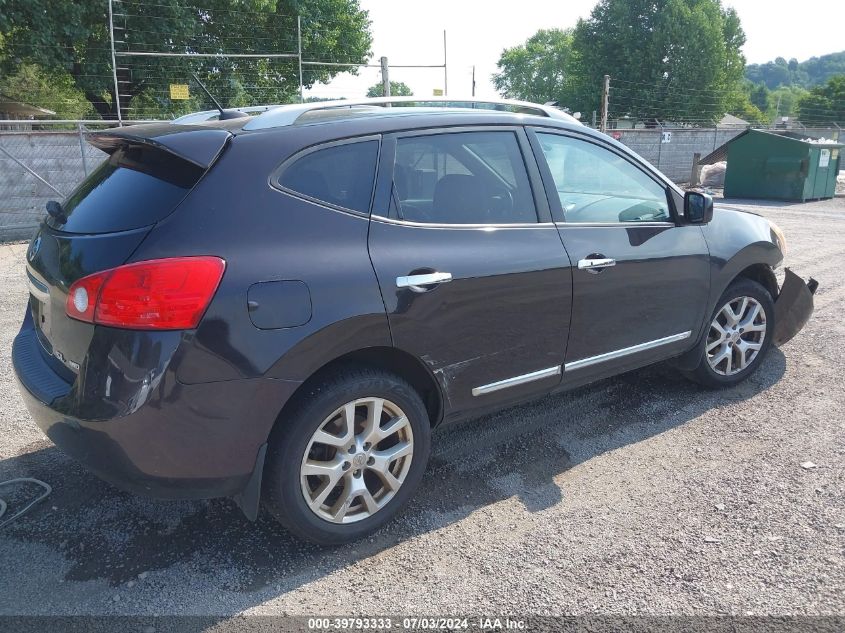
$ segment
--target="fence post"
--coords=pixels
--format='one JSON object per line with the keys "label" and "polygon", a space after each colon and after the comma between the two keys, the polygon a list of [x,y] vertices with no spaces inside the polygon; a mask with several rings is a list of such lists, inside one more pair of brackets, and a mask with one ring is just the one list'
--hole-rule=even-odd
{"label": "fence post", "polygon": [[718,135],[718,126],[714,126],[714,136],[713,147],[713,151],[715,151],[717,147]]}
{"label": "fence post", "polygon": [[662,123],[658,122],[659,128],[658,148],[657,169],[660,170],[662,152],[663,138],[663,128]]}
{"label": "fence post", "polygon": [[699,163],[701,156],[700,152],[695,152],[693,156],[692,168],[690,178],[690,187],[694,187],[698,186],[700,179],[701,170],[701,166]]}
{"label": "fence post", "polygon": [[83,131],[81,123],[78,123],[77,126],[79,139],[83,170],[86,177],[88,176],[88,171]]}
{"label": "fence post", "polygon": [[108,0],[108,14],[110,34],[111,56],[113,78],[115,94],[114,96],[118,122],[119,126],[122,126],[122,115],[120,103],[119,89],[116,64],[113,17],[113,11],[112,0]]}
{"label": "fence post", "polygon": [[446,31],[444,28],[443,35],[443,47],[444,61],[443,65],[444,73],[444,96],[448,96],[448,81],[447,58],[447,38]]}

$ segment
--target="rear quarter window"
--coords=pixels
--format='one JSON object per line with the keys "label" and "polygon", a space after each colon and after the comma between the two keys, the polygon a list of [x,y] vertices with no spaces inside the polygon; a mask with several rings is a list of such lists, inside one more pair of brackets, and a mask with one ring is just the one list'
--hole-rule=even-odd
{"label": "rear quarter window", "polygon": [[62,204],[64,222],[49,216],[48,224],[54,228],[68,233],[103,233],[129,230],[154,224],[170,214],[202,176],[204,169],[166,152],[146,146],[127,145],[117,148]]}
{"label": "rear quarter window", "polygon": [[362,213],[368,213],[374,185],[376,166],[378,158],[379,142],[375,140],[366,140],[333,145],[308,151],[283,165],[275,181],[278,186],[286,190],[329,205]]}

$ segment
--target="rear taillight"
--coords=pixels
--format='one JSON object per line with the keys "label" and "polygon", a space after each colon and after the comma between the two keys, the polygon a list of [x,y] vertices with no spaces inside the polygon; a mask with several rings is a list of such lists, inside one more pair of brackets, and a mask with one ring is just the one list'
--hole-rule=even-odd
{"label": "rear taillight", "polygon": [[225,269],[225,261],[216,257],[183,257],[143,261],[104,271],[79,279],[70,287],[66,305],[66,313],[71,318],[97,324],[121,328],[158,330],[193,329],[197,326],[216,291]]}

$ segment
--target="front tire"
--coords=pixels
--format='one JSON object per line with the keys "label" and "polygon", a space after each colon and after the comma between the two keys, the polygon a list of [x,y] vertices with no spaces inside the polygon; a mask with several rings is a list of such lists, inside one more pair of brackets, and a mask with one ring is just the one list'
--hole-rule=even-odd
{"label": "front tire", "polygon": [[289,416],[279,422],[271,435],[264,481],[265,506],[286,528],[300,538],[324,545],[347,543],[371,534],[395,516],[416,490],[423,476],[430,450],[430,425],[426,409],[416,391],[405,381],[389,373],[370,368],[354,368],[341,371],[313,386],[300,398]]}
{"label": "front tire", "polygon": [[774,302],[768,291],[760,284],[748,279],[740,279],[733,282],[722,295],[712,316],[707,333],[700,344],[700,360],[696,368],[687,374],[694,381],[710,388],[730,387],[748,378],[761,364],[771,345],[774,328]]}

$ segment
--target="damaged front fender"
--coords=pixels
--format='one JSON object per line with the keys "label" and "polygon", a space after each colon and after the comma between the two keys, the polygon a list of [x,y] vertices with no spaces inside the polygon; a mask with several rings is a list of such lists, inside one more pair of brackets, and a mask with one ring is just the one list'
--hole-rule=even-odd
{"label": "damaged front fender", "polygon": [[813,296],[818,286],[818,282],[812,278],[806,283],[797,275],[787,268],[785,272],[786,276],[775,304],[775,325],[773,339],[774,345],[781,346],[793,338],[804,326],[813,312],[814,306]]}

